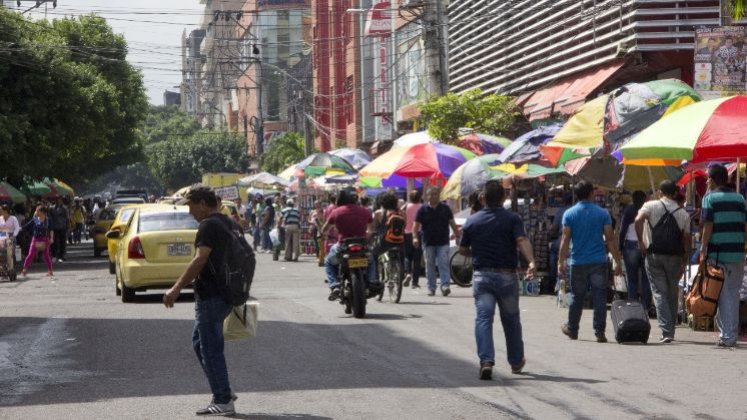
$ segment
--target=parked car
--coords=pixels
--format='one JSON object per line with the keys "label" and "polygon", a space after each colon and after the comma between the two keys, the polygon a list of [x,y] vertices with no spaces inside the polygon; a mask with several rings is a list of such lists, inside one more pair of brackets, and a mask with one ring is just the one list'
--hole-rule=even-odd
{"label": "parked car", "polygon": [[199,223],[189,214],[187,206],[180,206],[157,204],[135,207],[129,222],[123,231],[109,231],[107,238],[119,240],[115,262],[115,284],[116,294],[121,296],[122,302],[130,302],[134,299],[136,292],[154,289],[166,289],[173,286],[193,257],[194,253],[194,243]]}
{"label": "parked car", "polygon": [[108,206],[101,210],[94,223],[92,231],[94,253],[94,257],[100,257],[102,252],[108,249],[108,241],[105,234],[110,230],[118,210],[126,205],[133,204],[142,204],[146,202],[140,197],[126,197],[112,200]]}
{"label": "parked car", "polygon": [[[130,220],[136,206],[144,206],[147,204],[128,204],[119,209],[116,214],[112,225],[107,233],[115,230],[121,232],[125,229]],[[107,238],[107,245],[109,264],[109,270],[111,274],[115,274],[115,262],[119,240],[117,239],[111,239]]]}

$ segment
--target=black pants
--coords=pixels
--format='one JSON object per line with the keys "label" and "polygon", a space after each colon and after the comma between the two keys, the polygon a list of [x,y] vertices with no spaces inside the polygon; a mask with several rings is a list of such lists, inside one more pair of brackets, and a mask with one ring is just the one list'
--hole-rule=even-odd
{"label": "black pants", "polygon": [[67,239],[67,229],[54,229],[54,241],[52,247],[52,258],[63,259],[65,258]]}
{"label": "black pants", "polygon": [[411,274],[413,283],[415,285],[419,284],[419,278],[421,273],[422,245],[416,249],[413,245],[413,234],[405,234],[405,271],[407,274]]}

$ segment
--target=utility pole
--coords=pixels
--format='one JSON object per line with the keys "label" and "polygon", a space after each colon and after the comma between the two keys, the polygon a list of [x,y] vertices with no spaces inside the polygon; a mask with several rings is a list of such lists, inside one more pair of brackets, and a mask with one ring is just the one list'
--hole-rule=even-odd
{"label": "utility pole", "polygon": [[446,75],[446,61],[443,35],[443,20],[442,4],[441,0],[429,0],[425,5],[422,18],[424,29],[424,43],[427,74],[427,84],[429,94],[439,96],[445,94],[448,89],[448,83]]}
{"label": "utility pole", "polygon": [[390,67],[390,84],[391,112],[392,116],[391,120],[392,128],[392,140],[396,140],[399,136],[398,135],[398,90],[397,81],[398,77],[397,72],[397,61],[396,22],[399,8],[391,1],[390,20],[390,44],[391,52],[387,61]]}

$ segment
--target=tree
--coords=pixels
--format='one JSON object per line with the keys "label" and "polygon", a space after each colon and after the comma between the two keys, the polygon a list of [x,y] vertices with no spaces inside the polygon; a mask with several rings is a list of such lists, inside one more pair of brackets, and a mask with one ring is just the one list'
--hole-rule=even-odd
{"label": "tree", "polygon": [[292,164],[303,160],[305,156],[304,139],[302,134],[295,132],[287,132],[273,139],[268,148],[261,157],[260,167],[264,171],[274,174],[278,174]]}
{"label": "tree", "polygon": [[235,133],[202,130],[189,137],[177,136],[171,136],[166,140],[147,146],[148,165],[154,174],[167,188],[176,189],[199,181],[203,173],[214,172],[230,172],[241,173],[247,170],[248,158],[245,138]]}
{"label": "tree", "polygon": [[0,157],[0,168],[18,183],[22,177],[40,178],[47,176],[57,177],[73,183],[82,182],[118,165],[133,163],[142,158],[142,134],[136,129],[148,110],[141,73],[126,61],[127,45],[123,35],[115,35],[104,19],[94,15],[39,22],[31,21],[5,9],[0,9],[0,82],[0,143],[4,147]]}
{"label": "tree", "polygon": [[433,98],[420,105],[420,110],[430,135],[446,143],[455,143],[458,139],[459,128],[465,127],[472,128],[477,132],[495,135],[505,135],[512,130],[512,126],[520,115],[518,111],[513,97],[493,94],[485,96],[479,88],[459,94],[451,93],[438,97]]}

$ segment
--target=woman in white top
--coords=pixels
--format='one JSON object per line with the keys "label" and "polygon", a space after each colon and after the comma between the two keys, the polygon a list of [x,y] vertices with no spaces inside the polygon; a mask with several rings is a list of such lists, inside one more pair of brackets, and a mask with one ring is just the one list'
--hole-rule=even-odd
{"label": "woman in white top", "polygon": [[10,214],[10,205],[5,204],[0,207],[0,235],[5,235],[9,234],[13,236],[13,237],[17,237],[21,229],[20,225],[16,217]]}

